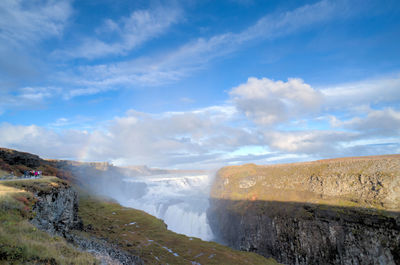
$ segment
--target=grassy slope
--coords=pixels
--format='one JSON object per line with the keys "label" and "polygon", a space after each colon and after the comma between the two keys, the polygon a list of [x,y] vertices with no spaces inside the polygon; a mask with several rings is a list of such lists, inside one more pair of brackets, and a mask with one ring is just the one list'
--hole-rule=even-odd
{"label": "grassy slope", "polygon": [[163,221],[141,211],[123,207],[113,202],[109,202],[85,195],[80,197],[80,210],[79,215],[82,217],[85,227],[92,227],[85,232],[89,235],[107,239],[121,248],[131,253],[138,255],[144,260],[145,264],[216,264],[220,265],[227,264],[250,264],[254,265],[259,264],[277,264],[274,260],[265,258],[256,254],[237,251],[213,242],[206,242],[196,238],[191,238],[181,234],[177,234],[167,229]]}
{"label": "grassy slope", "polygon": [[[87,231],[77,231],[80,235],[88,237],[96,237],[117,245],[122,249],[139,256],[148,264],[232,264],[277,264],[274,260],[265,258],[254,253],[240,252],[212,242],[206,242],[196,238],[192,238],[169,231],[163,221],[141,211],[123,207],[116,203],[100,198],[90,196],[81,191],[79,212]],[[20,263],[77,264],[93,264],[97,262],[90,254],[77,251],[60,237],[53,237],[37,229],[28,222],[32,215],[31,208],[35,200],[31,192],[47,191],[53,188],[68,185],[65,181],[52,177],[46,177],[42,179],[6,181],[0,182],[0,262]]]}
{"label": "grassy slope", "polygon": [[78,251],[62,238],[57,236],[52,236],[35,228],[28,221],[34,214],[30,211],[35,200],[32,193],[23,189],[31,190],[46,190],[66,183],[56,178],[47,178],[38,180],[26,180],[6,181],[0,182],[0,264],[97,264],[98,262],[92,255]]}

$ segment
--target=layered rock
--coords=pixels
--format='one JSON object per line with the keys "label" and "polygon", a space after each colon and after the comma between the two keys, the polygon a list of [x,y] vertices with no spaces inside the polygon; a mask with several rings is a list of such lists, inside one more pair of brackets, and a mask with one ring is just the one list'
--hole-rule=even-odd
{"label": "layered rock", "polygon": [[208,213],[209,220],[214,233],[227,244],[238,249],[257,252],[267,257],[273,257],[284,264],[400,264],[400,155],[393,156],[369,157],[318,161],[314,162],[269,166],[246,165],[237,167],[227,167],[219,171],[211,192],[211,206]]}

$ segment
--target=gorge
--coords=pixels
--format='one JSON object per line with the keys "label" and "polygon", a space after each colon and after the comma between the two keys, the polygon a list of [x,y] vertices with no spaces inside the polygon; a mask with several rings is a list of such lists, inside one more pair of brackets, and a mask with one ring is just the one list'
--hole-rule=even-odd
{"label": "gorge", "polygon": [[[40,228],[51,233],[60,233],[83,249],[91,250],[121,261],[134,260],[159,264],[157,258],[179,262],[182,255],[202,264],[240,264],[242,260],[255,264],[274,264],[276,260],[283,264],[400,264],[400,155],[343,158],[300,163],[259,166],[252,164],[224,167],[217,172],[216,176],[204,171],[184,171],[153,169],[144,167],[122,168],[106,163],[88,163],[54,160],[43,160],[37,156],[6,149],[0,149],[0,165],[2,169],[16,172],[27,167],[42,170],[46,174],[54,174],[74,184],[79,194],[79,218],[77,196],[66,183],[58,181],[54,178],[44,179],[44,183],[53,185],[43,191],[35,191],[37,199],[33,205],[37,215],[31,222]],[[238,250],[244,254],[230,254],[229,263],[224,253],[232,251],[215,243],[202,241],[196,238],[219,242]],[[33,180],[30,185],[16,181],[6,182],[32,192],[39,182]],[[74,229],[89,236],[89,241],[69,232]],[[269,259],[261,259],[257,256],[245,256],[254,252]],[[159,251],[167,253],[154,255],[154,247]]]}
{"label": "gorge", "polygon": [[[395,155],[384,156],[343,158],[301,163],[261,166],[252,164],[222,168],[214,177],[203,172],[189,174],[174,172],[148,172],[129,176],[127,172],[117,181],[109,181],[105,175],[105,184],[97,185],[98,191],[115,199],[122,205],[143,210],[165,221],[169,229],[179,233],[219,242],[239,250],[255,252],[269,258],[271,257],[284,264],[399,264],[400,242],[400,155]],[[107,168],[107,176],[111,176],[115,168]],[[96,172],[97,179],[102,173]]]}

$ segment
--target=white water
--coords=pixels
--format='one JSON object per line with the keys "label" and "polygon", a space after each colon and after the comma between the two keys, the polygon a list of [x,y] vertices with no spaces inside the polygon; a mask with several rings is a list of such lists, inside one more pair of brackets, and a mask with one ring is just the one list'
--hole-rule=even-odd
{"label": "white water", "polygon": [[213,235],[207,220],[206,211],[208,207],[209,203],[208,199],[210,183],[210,177],[207,175],[186,175],[169,174],[165,175],[157,175],[138,177],[130,177],[123,180],[132,187],[132,191],[128,196],[124,195],[123,199],[119,199],[119,203],[124,206],[142,210],[163,220],[167,224],[169,229],[175,232],[203,239],[209,241],[213,239]]}

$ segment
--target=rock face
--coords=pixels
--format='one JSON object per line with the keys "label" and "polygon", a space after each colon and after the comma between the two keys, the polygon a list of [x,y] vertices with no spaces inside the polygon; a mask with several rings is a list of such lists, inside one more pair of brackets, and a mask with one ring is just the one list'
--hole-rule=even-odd
{"label": "rock face", "polygon": [[38,201],[36,203],[33,208],[35,215],[31,222],[36,226],[42,230],[44,230],[53,234],[58,234],[65,235],[73,229],[78,229],[82,228],[82,223],[78,216],[78,201],[76,192],[71,188],[67,186],[55,187],[47,192],[41,192],[37,194]]}
{"label": "rock face", "polygon": [[94,253],[100,259],[103,264],[136,264],[140,265],[144,263],[138,256],[132,255],[123,251],[103,240],[86,237],[82,232],[83,225],[78,215],[78,202],[77,193],[68,185],[64,185],[54,187],[48,190],[42,190],[36,194],[37,201],[33,208],[35,216],[30,222],[40,229],[50,233],[60,235],[64,237],[70,242],[78,246],[82,250]]}
{"label": "rock face", "polygon": [[[267,257],[272,257],[285,264],[400,264],[400,218],[394,216],[364,212],[354,209],[322,207],[315,205],[281,203],[273,202],[250,202],[246,204],[239,204],[231,201],[213,200],[209,215],[213,229],[225,243],[237,249],[255,252]],[[245,207],[246,211],[239,213],[235,211],[237,207]]]}
{"label": "rock face", "polygon": [[239,167],[230,167],[220,170],[213,186],[211,194],[211,206],[208,212],[209,221],[214,233],[225,243],[237,249],[256,252],[267,257],[272,257],[285,264],[400,264],[400,156],[386,156],[382,157],[345,159],[272,166],[263,166],[247,165]]}

